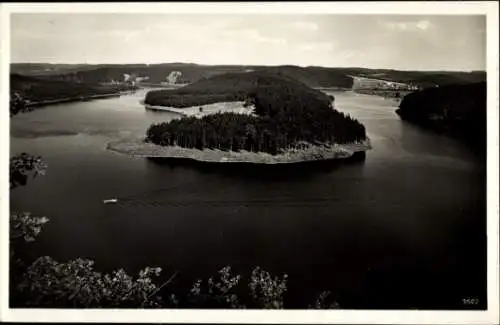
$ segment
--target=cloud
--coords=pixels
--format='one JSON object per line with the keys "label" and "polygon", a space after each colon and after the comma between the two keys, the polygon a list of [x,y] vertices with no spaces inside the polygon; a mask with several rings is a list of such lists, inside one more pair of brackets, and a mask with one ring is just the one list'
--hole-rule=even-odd
{"label": "cloud", "polygon": [[433,25],[427,20],[423,20],[419,21],[416,25],[416,27],[422,30],[426,30],[428,29]]}
{"label": "cloud", "polygon": [[312,31],[317,31],[319,28],[317,24],[315,23],[300,21],[293,23],[294,28],[301,30]]}
{"label": "cloud", "polygon": [[11,50],[13,62],[110,63],[143,62],[167,62],[186,61],[209,64],[292,64],[305,65],[386,67],[410,69],[422,68],[435,69],[450,67],[454,69],[485,69],[486,21],[485,16],[439,15],[311,15],[250,15],[140,14],[128,15],[122,14],[17,14],[11,16]]}
{"label": "cloud", "polygon": [[432,23],[427,20],[420,20],[415,22],[408,21],[404,22],[382,22],[382,23],[386,28],[394,30],[409,31],[421,31],[428,30],[431,26],[432,28]]}

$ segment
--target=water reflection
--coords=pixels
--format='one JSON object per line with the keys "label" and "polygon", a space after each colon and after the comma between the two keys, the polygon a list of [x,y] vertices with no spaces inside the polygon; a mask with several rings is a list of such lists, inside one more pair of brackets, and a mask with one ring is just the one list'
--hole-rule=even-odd
{"label": "water reflection", "polygon": [[243,179],[248,179],[283,180],[291,177],[294,179],[304,179],[324,173],[330,173],[344,166],[355,166],[363,168],[366,158],[366,152],[360,152],[355,154],[351,158],[342,159],[315,161],[292,164],[278,164],[270,165],[246,163],[217,163],[201,162],[190,159],[182,159],[176,158],[172,159],[164,158],[147,158],[148,163],[146,167],[163,168],[167,168],[172,171],[176,170],[189,169],[196,170],[203,174],[215,174],[219,176]]}

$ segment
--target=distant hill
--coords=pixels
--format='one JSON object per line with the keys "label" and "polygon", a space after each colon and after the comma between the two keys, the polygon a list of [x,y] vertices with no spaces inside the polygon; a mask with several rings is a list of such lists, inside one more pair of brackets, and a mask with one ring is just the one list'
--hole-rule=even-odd
{"label": "distant hill", "polygon": [[352,88],[352,78],[339,71],[334,70],[327,68],[316,67],[312,68],[304,68],[293,66],[266,67],[264,66],[209,66],[179,63],[172,63],[170,64],[140,65],[100,65],[92,66],[88,65],[76,66],[59,66],[14,64],[12,68],[12,72],[28,75],[43,76],[55,80],[70,80],[88,83],[98,83],[123,80],[125,74],[134,75],[141,77],[149,77],[148,82],[154,82],[158,83],[166,81],[169,74],[174,71],[180,72],[180,76],[177,80],[177,83],[192,83],[204,78],[209,78],[216,75],[233,72],[258,71],[264,71],[283,74],[301,81],[312,87],[333,87]]}
{"label": "distant hill", "polygon": [[451,85],[426,89],[409,94],[404,97],[397,112],[402,119],[410,121],[437,131],[446,133],[462,139],[467,142],[481,148],[485,148],[486,142],[486,82],[469,84]]}
{"label": "distant hill", "polygon": [[233,72],[258,71],[266,71],[291,77],[300,81],[311,87],[351,88],[353,84],[352,76],[360,76],[404,83],[410,83],[425,88],[439,85],[472,83],[486,81],[486,72],[482,71],[466,72],[426,71],[406,71],[385,69],[351,68],[334,68],[314,66],[300,67],[291,65],[275,66],[229,65],[201,65],[188,63],[140,64],[67,65],[63,64],[30,64],[19,63],[11,65],[11,73],[36,76],[45,76],[50,79],[79,81],[86,83],[96,83],[123,80],[124,74],[135,75],[141,77],[149,77],[148,82],[158,83],[166,81],[169,74],[175,71],[181,73],[176,83],[192,83],[204,78],[209,78],[216,75]]}
{"label": "distant hill", "polygon": [[70,73],[78,71],[82,71],[90,69],[94,69],[97,67],[93,65],[83,64],[59,64],[37,63],[15,63],[11,65],[11,74],[20,74],[30,76],[43,76],[58,75]]}
{"label": "distant hill", "polygon": [[145,103],[152,105],[160,105],[180,108],[226,101],[243,101],[261,88],[269,88],[286,86],[295,88],[307,94],[315,97],[323,101],[327,104],[331,101],[323,92],[310,88],[304,83],[284,75],[270,72],[275,70],[267,69],[262,71],[242,72],[234,72],[216,75],[209,78],[203,78],[197,81],[179,89],[158,90],[148,92],[145,99]]}
{"label": "distant hill", "polygon": [[34,70],[34,74],[29,72],[30,67],[23,64],[16,64],[12,65],[12,72],[28,75],[43,75],[49,79],[58,80],[69,80],[78,81],[86,83],[95,83],[110,82],[111,80],[122,81],[125,74],[141,77],[149,77],[149,82],[154,82],[158,83],[167,81],[167,77],[171,72],[176,71],[181,72],[181,76],[178,78],[177,83],[189,83],[218,74],[222,74],[228,72],[243,71],[245,67],[239,66],[203,66],[191,64],[179,63],[172,63],[168,64],[162,64],[148,65],[144,64],[130,65],[87,65],[79,67],[74,66],[70,67],[59,66],[53,67],[44,67],[47,71]]}
{"label": "distant hill", "polygon": [[385,70],[380,70],[377,72],[374,71],[370,72],[362,72],[361,74],[380,79],[389,81],[413,84],[423,88],[438,86],[474,83],[486,81],[486,72],[482,71],[464,72],[429,71],[407,71]]}
{"label": "distant hill", "polygon": [[[300,81],[310,87],[318,88],[322,87],[345,88],[350,89],[353,85],[353,79],[340,69],[336,69],[319,67],[308,67],[306,68],[294,66],[279,66],[277,67],[261,68],[262,70],[283,75]],[[261,69],[257,69],[258,72]]]}
{"label": "distant hill", "polygon": [[10,90],[11,94],[16,93],[23,98],[32,102],[39,102],[63,99],[64,98],[76,98],[107,94],[119,92],[122,89],[117,86],[104,86],[93,84],[80,83],[65,81],[53,80],[42,77],[37,77],[25,76],[17,74],[10,74]]}

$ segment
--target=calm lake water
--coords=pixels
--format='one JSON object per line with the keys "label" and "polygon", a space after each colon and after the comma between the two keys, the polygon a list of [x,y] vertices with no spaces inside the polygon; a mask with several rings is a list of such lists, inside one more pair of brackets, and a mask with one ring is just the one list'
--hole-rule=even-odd
{"label": "calm lake water", "polygon": [[[133,136],[142,137],[151,122],[167,121],[173,117],[170,113],[146,111],[139,103],[146,92],[141,92],[116,98],[51,106],[11,118],[11,153],[27,152],[43,156],[49,167],[46,176],[37,178],[11,193],[11,209],[49,217],[50,221],[36,242],[37,255],[49,255],[60,261],[82,257],[96,260],[96,269],[105,271],[122,268],[133,274],[145,266],[162,266],[165,279],[176,271],[180,271],[174,286],[186,285],[198,277],[206,278],[227,264],[244,274],[256,266],[277,274],[289,274],[289,291],[285,303],[291,308],[311,302],[323,290],[331,290],[342,308],[405,308],[446,309],[469,308],[461,303],[464,298],[477,298],[481,303],[473,308],[486,307],[486,215],[485,208],[486,167],[460,142],[419,128],[401,121],[395,113],[397,103],[391,100],[348,92],[335,94],[337,108],[359,119],[366,127],[373,146],[363,161],[339,166],[335,164],[287,169],[275,168],[272,173],[242,167],[229,172],[195,165],[165,164],[106,151],[108,141]],[[102,199],[121,198],[118,204],[104,205]]]}

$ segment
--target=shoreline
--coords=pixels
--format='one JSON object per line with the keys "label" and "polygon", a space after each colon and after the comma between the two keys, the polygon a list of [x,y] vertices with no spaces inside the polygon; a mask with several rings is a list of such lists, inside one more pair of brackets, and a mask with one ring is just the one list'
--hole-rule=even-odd
{"label": "shoreline", "polygon": [[314,89],[322,91],[340,92],[351,91],[352,89],[353,88],[343,87],[336,87],[333,86],[329,87],[311,87]]}
{"label": "shoreline", "polygon": [[72,102],[87,101],[100,99],[104,99],[108,98],[117,97],[121,96],[122,92],[121,92],[116,93],[102,94],[87,96],[74,97],[70,97],[48,100],[35,102],[35,101],[30,102],[26,105],[29,107],[39,107],[57,104],[68,103]]}
{"label": "shoreline", "polygon": [[402,121],[440,136],[444,136],[459,141],[468,147],[482,159],[486,159],[486,134],[475,133],[471,133],[464,131],[463,124],[453,124],[453,121],[448,121],[440,119],[436,117],[432,118],[420,119],[402,114],[399,107],[395,112]]}
{"label": "shoreline", "polygon": [[225,163],[229,164],[246,163],[260,165],[293,164],[305,162],[334,160],[350,158],[357,153],[365,152],[371,149],[371,144],[369,139],[356,143],[324,145],[310,145],[304,149],[289,149],[277,155],[273,155],[262,152],[250,152],[242,150],[238,152],[232,151],[224,151],[216,149],[206,149],[202,150],[175,146],[162,146],[144,142],[144,139],[121,139],[123,140],[113,141],[107,144],[106,149],[118,153],[135,157],[148,158],[175,159],[186,159],[208,163]]}
{"label": "shoreline", "polygon": [[[182,108],[178,108],[167,106],[163,106],[146,104],[143,100],[141,103],[147,110],[160,111],[164,111],[179,114],[188,117],[193,116],[198,118],[207,115],[226,112],[231,112],[239,114],[252,114],[254,107],[252,106],[245,107],[243,101],[235,101],[221,102],[210,104],[201,105],[193,106]],[[201,111],[199,110],[200,106],[203,110]]]}
{"label": "shoreline", "polygon": [[[391,100],[395,100],[395,101],[399,102],[407,95],[413,92],[414,91],[402,90],[372,90],[356,89],[352,91],[355,93],[380,97]],[[399,97],[396,96],[396,94],[399,94]]]}
{"label": "shoreline", "polygon": [[164,111],[179,114],[184,116],[188,116],[187,112],[183,109],[165,106],[151,105],[147,104],[142,101],[140,102],[147,110],[160,111]]}
{"label": "shoreline", "polygon": [[139,85],[139,87],[146,88],[150,88],[152,87],[157,88],[172,89],[176,89],[181,88],[189,84],[190,83],[180,84],[167,84],[157,83],[141,82]]}

